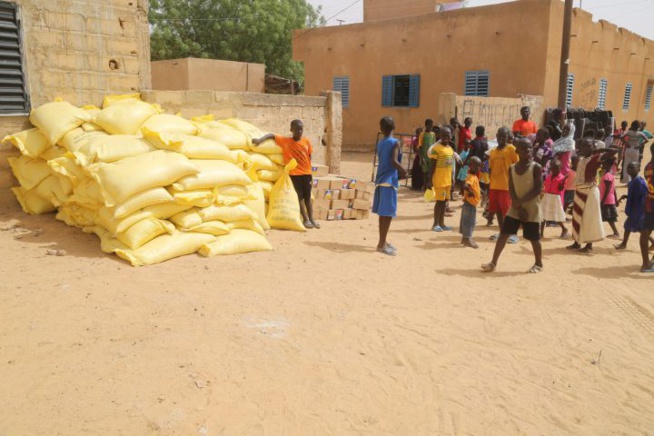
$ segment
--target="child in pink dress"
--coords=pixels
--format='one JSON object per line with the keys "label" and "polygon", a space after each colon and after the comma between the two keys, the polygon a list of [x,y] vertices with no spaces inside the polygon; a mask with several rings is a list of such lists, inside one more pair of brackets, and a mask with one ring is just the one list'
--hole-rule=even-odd
{"label": "child in pink dress", "polygon": [[556,159],[551,161],[550,166],[550,172],[546,178],[544,184],[543,196],[541,205],[543,214],[543,220],[541,224],[541,237],[544,237],[544,229],[548,221],[558,223],[562,230],[561,238],[568,238],[568,230],[565,224],[566,218],[563,206],[563,196],[566,186],[566,177],[561,172],[561,163]]}
{"label": "child in pink dress", "polygon": [[615,163],[615,159],[607,159],[602,164],[604,172],[599,188],[600,189],[601,209],[602,222],[608,222],[614,234],[607,237],[609,238],[614,239],[620,239],[620,233],[616,226],[616,222],[618,218],[618,214],[616,205],[615,182],[615,178],[613,170]]}

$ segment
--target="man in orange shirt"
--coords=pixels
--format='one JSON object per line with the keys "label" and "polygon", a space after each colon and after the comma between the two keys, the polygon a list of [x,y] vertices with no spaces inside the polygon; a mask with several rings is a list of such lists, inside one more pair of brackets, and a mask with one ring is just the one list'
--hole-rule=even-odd
{"label": "man in orange shirt", "polygon": [[529,119],[530,115],[530,108],[527,106],[523,106],[520,111],[522,118],[514,122],[512,130],[515,136],[527,137],[528,135],[537,133],[537,127],[535,123]]}
{"label": "man in orange shirt", "polygon": [[[312,174],[311,157],[313,150],[312,146],[308,138],[303,137],[303,121],[296,119],[291,122],[291,128],[292,136],[288,137],[271,134],[267,134],[261,138],[256,139],[252,139],[252,143],[256,145],[266,140],[273,139],[282,149],[285,165],[294,158],[297,162],[297,167],[290,172],[290,176],[299,199],[301,212],[305,227],[319,229],[320,225],[313,218],[311,197],[312,183]],[[305,207],[302,207],[303,202]]]}

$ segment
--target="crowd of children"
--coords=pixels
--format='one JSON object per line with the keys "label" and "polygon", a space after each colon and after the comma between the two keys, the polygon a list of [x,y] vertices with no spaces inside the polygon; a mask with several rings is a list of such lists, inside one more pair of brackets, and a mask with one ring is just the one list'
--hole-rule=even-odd
{"label": "crowd of children", "polygon": [[[473,237],[478,207],[485,208],[484,214],[490,226],[496,216],[501,231],[490,238],[497,241],[491,262],[482,265],[483,271],[494,271],[507,243],[516,243],[518,230],[523,228],[523,237],[531,243],[535,259],[528,273],[537,273],[543,270],[541,240],[548,226],[561,228],[560,237],[566,239],[572,234],[574,242],[566,248],[583,252],[591,252],[594,243],[605,238],[603,222],[607,222],[613,232],[608,238],[620,239],[617,208],[622,200],[627,199],[624,240],[614,248],[625,249],[631,233],[639,232],[642,259],[641,272],[654,272],[654,259],[649,258],[650,242],[654,245],[651,233],[654,228],[654,179],[653,162],[649,162],[644,171],[644,178],[638,176],[642,149],[648,138],[641,123],[635,121],[627,131],[626,124],[603,141],[604,129],[586,132],[581,140],[575,141],[575,125],[571,122],[563,124],[551,120],[540,130],[530,118],[530,108],[522,107],[520,119],[511,128],[501,127],[496,134],[497,147],[489,148],[484,126],[476,126],[474,138],[471,134],[472,119],[466,118],[462,127],[454,118],[448,126],[436,126],[431,118],[425,121],[424,131],[416,131],[412,188],[430,191],[435,201],[432,228],[433,232],[445,232],[453,230],[446,222],[450,202],[459,194],[463,200],[459,228],[462,246],[479,248]],[[386,254],[397,255],[397,249],[386,242],[386,235],[397,210],[397,177],[403,178],[404,173],[398,157],[399,147],[392,138],[393,120],[386,116],[380,121],[384,138],[377,146],[378,161],[396,177],[388,181],[378,175],[373,211],[380,215],[380,239],[377,250]],[[623,181],[629,182],[627,195],[617,199],[615,181],[619,162],[623,162]],[[566,225],[568,212],[572,214],[572,232]],[[650,149],[654,155],[654,143]]]}

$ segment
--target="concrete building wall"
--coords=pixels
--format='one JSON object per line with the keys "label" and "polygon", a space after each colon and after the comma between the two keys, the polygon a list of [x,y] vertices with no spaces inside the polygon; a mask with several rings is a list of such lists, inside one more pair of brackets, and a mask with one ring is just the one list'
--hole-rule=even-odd
{"label": "concrete building wall", "polygon": [[[304,135],[309,138],[314,148],[313,162],[330,165],[331,171],[337,173],[341,147],[340,136],[336,133],[341,113],[340,99],[327,96],[308,97],[250,93],[204,91],[164,91],[154,90],[142,92],[142,98],[146,101],[159,104],[170,113],[181,112],[182,116],[189,117],[212,114],[219,118],[237,117],[252,123],[264,131],[290,136],[290,124],[293,119],[301,119],[304,123]],[[328,145],[321,145],[324,137]]]}
{"label": "concrete building wall", "polygon": [[186,58],[182,59],[156,61],[152,61],[152,89],[159,90],[206,90],[230,92],[265,92],[265,64],[259,64],[227,61],[211,59]]}
{"label": "concrete building wall", "polygon": [[404,0],[400,2],[395,0],[364,0],[364,22],[376,21],[422,15],[435,12],[438,3],[451,3],[457,0]]}
{"label": "concrete building wall", "polygon": [[[349,147],[373,144],[379,118],[385,115],[394,116],[398,131],[411,132],[428,117],[442,119],[445,115],[439,112],[439,95],[446,93],[464,95],[464,74],[470,70],[488,70],[490,79],[489,97],[517,98],[528,95],[543,95],[543,108],[557,106],[560,68],[564,3],[559,0],[523,0],[503,4],[436,13],[425,13],[415,17],[391,19],[391,12],[381,21],[296,32],[294,36],[294,59],[304,61],[306,77],[306,94],[313,95],[333,87],[333,77],[348,76],[350,81],[349,107],[344,109],[344,144]],[[573,16],[570,71],[575,77],[572,106],[592,110],[596,108],[600,79],[605,78],[608,82],[605,108],[613,111],[617,119],[642,119],[654,124],[653,110],[645,112],[645,95],[648,83],[654,82],[654,42],[603,21],[593,23],[591,14],[575,8]],[[414,108],[381,107],[382,75],[420,74],[420,107]],[[407,15],[427,7],[425,1],[406,2],[395,0],[368,0],[369,15],[382,20],[380,7],[402,6]],[[628,82],[632,84],[631,103],[627,111],[622,110],[625,88]],[[540,121],[539,114],[534,112],[535,121]]]}
{"label": "concrete building wall", "polygon": [[[350,94],[349,107],[343,109],[344,144],[349,147],[373,145],[380,117],[387,115],[394,117],[398,132],[411,132],[428,117],[439,118],[439,96],[443,93],[464,94],[465,70],[488,70],[490,74],[490,97],[516,97],[520,95],[542,95],[546,77],[541,73],[546,67],[548,39],[542,36],[548,34],[551,3],[556,0],[524,1],[424,15],[416,17],[302,31],[296,31],[294,38],[294,59],[304,61],[306,78],[305,87],[307,95],[317,95],[322,91],[332,89],[334,76],[348,76],[350,80]],[[382,75],[420,74],[421,79],[419,108],[382,107]],[[515,46],[518,41],[522,49]]]}

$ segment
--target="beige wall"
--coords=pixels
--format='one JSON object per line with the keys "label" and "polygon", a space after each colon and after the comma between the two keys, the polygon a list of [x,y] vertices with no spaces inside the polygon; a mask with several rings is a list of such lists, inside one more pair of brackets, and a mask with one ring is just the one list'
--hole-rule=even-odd
{"label": "beige wall", "polygon": [[394,0],[364,0],[364,22],[366,22],[422,15],[435,12],[437,3],[450,3],[457,0],[404,0],[400,1]]}
{"label": "beige wall", "polygon": [[156,61],[152,62],[152,89],[159,90],[205,90],[235,92],[265,92],[265,64],[259,64],[195,58],[185,58],[172,60]]}
{"label": "beige wall", "polygon": [[[328,161],[328,147],[332,156],[340,156],[340,137],[332,132],[339,130],[338,121],[340,117],[340,100],[321,97],[292,96],[267,94],[203,91],[155,91],[142,92],[142,96],[145,101],[159,104],[170,113],[180,112],[184,117],[193,117],[208,114],[212,114],[219,118],[238,117],[252,123],[264,131],[290,136],[290,122],[294,119],[301,119],[304,123],[304,135],[309,138],[314,148],[313,162],[324,164]],[[339,170],[333,158],[330,163],[334,172]],[[328,146],[321,145],[324,136],[329,142]],[[326,128],[331,135],[325,135]]]}
{"label": "beige wall", "polygon": [[[334,76],[350,76],[350,104],[343,111],[344,146],[373,145],[380,117],[387,115],[394,117],[398,132],[411,132],[428,117],[435,118],[439,116],[439,96],[443,93],[464,94],[464,75],[466,70],[490,70],[490,96],[515,98],[521,95],[542,95],[545,79],[542,71],[546,69],[547,38],[551,2],[556,0],[532,0],[430,14],[417,17],[301,31],[296,31],[294,37],[294,59],[304,61],[306,80],[305,87],[307,95],[318,95],[322,90],[332,89]],[[421,74],[420,108],[393,108],[381,106],[382,75]],[[513,44],[517,41],[529,50],[517,49]],[[530,32],[524,31],[526,25]]]}
{"label": "beige wall", "polygon": [[[440,118],[438,97],[444,93],[463,94],[465,70],[488,70],[490,74],[490,97],[515,98],[525,95],[543,95],[543,108],[557,106],[564,3],[559,0],[524,0],[495,5],[470,8],[442,13],[427,13],[415,17],[391,19],[388,8],[388,20],[294,32],[294,58],[304,62],[306,75],[305,90],[310,96],[332,88],[334,76],[350,76],[350,104],[344,111],[344,146],[373,145],[379,119],[386,114],[394,117],[398,131],[411,132],[428,117]],[[653,110],[645,113],[644,104],[647,81],[654,81],[654,42],[603,21],[594,24],[589,13],[576,9],[573,16],[570,72],[574,74],[573,106],[592,110],[596,107],[600,78],[608,79],[606,109],[612,110],[618,119],[643,119],[654,125]],[[421,75],[420,108],[388,108],[381,105],[382,75],[417,74]],[[397,12],[401,16],[426,7],[426,1],[402,2],[395,0],[367,0],[368,12],[383,13],[375,7],[401,5],[406,12]],[[627,81],[633,84],[630,110],[622,111],[622,104]]]}

